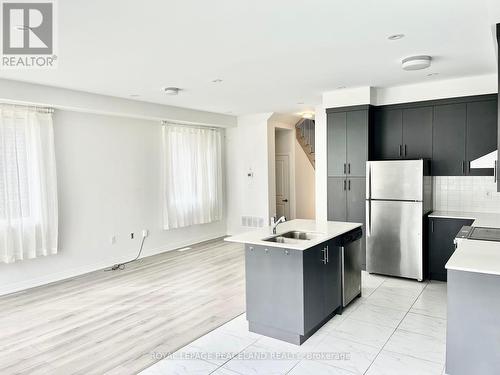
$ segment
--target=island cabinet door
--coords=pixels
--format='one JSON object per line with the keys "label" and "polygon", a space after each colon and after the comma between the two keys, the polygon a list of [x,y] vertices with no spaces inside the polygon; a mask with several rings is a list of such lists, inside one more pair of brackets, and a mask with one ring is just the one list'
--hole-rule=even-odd
{"label": "island cabinet door", "polygon": [[302,251],[262,246],[246,245],[245,255],[247,319],[260,324],[290,332],[303,332],[304,328],[303,319]]}
{"label": "island cabinet door", "polygon": [[340,248],[334,244],[334,240],[325,243],[326,251],[326,262],[323,267],[323,279],[324,301],[324,315],[326,316],[330,314],[342,305],[341,284],[342,280],[341,275],[341,259]]}
{"label": "island cabinet door", "polygon": [[306,250],[303,253],[304,287],[304,329],[306,333],[315,327],[324,320],[325,316],[324,280],[325,256],[324,250],[325,246],[322,244]]}

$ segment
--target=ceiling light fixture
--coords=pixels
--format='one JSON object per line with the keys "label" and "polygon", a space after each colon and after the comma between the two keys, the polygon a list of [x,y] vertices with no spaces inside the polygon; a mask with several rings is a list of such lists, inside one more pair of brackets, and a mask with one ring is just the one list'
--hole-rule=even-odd
{"label": "ceiling light fixture", "polygon": [[223,80],[219,78],[217,79],[212,80],[212,83],[219,83],[223,82]]}
{"label": "ceiling light fixture", "polygon": [[131,94],[128,96],[133,97],[138,97],[141,95],[137,94]]}
{"label": "ceiling light fixture", "polygon": [[165,94],[170,95],[178,95],[178,94],[181,89],[177,87],[166,87],[161,90],[163,90]]}
{"label": "ceiling light fixture", "polygon": [[338,86],[337,89],[341,90],[339,89],[344,89],[347,87],[345,86]]}
{"label": "ceiling light fixture", "polygon": [[297,102],[298,105],[302,105],[305,103],[303,102]]}
{"label": "ceiling light fixture", "polygon": [[440,75],[438,74],[440,73],[435,72],[427,74],[428,77]]}
{"label": "ceiling light fixture", "polygon": [[398,40],[403,38],[406,36],[403,34],[392,34],[394,35],[390,35],[387,39],[392,41],[393,40]]}
{"label": "ceiling light fixture", "polygon": [[302,118],[307,119],[312,119],[314,117],[314,113],[310,112],[306,112],[302,113]]}
{"label": "ceiling light fixture", "polygon": [[431,56],[424,55],[420,55],[418,56],[414,56],[408,57],[402,60],[402,68],[405,70],[409,71],[425,69],[429,67],[430,67],[432,58],[431,57]]}

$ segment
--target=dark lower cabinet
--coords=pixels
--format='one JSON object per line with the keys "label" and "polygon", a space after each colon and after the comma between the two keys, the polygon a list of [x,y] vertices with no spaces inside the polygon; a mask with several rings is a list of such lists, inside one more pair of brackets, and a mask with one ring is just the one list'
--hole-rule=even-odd
{"label": "dark lower cabinet", "polygon": [[250,331],[298,344],[303,342],[342,307],[342,292],[340,247],[335,246],[334,240],[330,240],[305,250],[300,250],[245,244],[246,300],[246,313]]}
{"label": "dark lower cabinet", "polygon": [[462,227],[463,226],[467,226],[472,224],[474,220],[464,219],[442,218],[429,217],[428,225],[429,225],[428,263],[429,279],[432,280],[447,281],[447,273],[445,267],[445,265],[455,250],[454,239]]}
{"label": "dark lower cabinet", "polygon": [[363,238],[361,242],[362,246],[361,257],[362,269],[366,269],[366,243],[364,235],[365,230],[366,191],[366,177],[329,177],[327,190],[328,220],[333,221],[342,221],[363,223]]}

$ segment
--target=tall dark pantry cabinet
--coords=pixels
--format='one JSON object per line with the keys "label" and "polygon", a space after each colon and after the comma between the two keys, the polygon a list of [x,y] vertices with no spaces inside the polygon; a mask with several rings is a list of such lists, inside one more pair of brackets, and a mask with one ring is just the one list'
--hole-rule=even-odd
{"label": "tall dark pantry cabinet", "polygon": [[[328,220],[354,222],[363,223],[363,233],[365,232],[366,162],[369,156],[369,125],[371,113],[369,105],[327,109],[327,147],[328,205]],[[366,244],[365,237],[363,234],[361,268],[366,269]]]}

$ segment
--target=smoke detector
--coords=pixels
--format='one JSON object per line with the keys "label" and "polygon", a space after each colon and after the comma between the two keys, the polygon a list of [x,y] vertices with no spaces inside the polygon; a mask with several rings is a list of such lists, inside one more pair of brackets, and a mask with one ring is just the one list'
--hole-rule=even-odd
{"label": "smoke detector", "polygon": [[161,90],[163,90],[165,94],[170,95],[178,95],[180,88],[176,87],[166,87]]}
{"label": "smoke detector", "polygon": [[403,69],[408,71],[425,69],[429,67],[430,67],[432,58],[431,57],[431,56],[422,55],[420,56],[414,56],[408,57],[402,60],[402,67]]}

